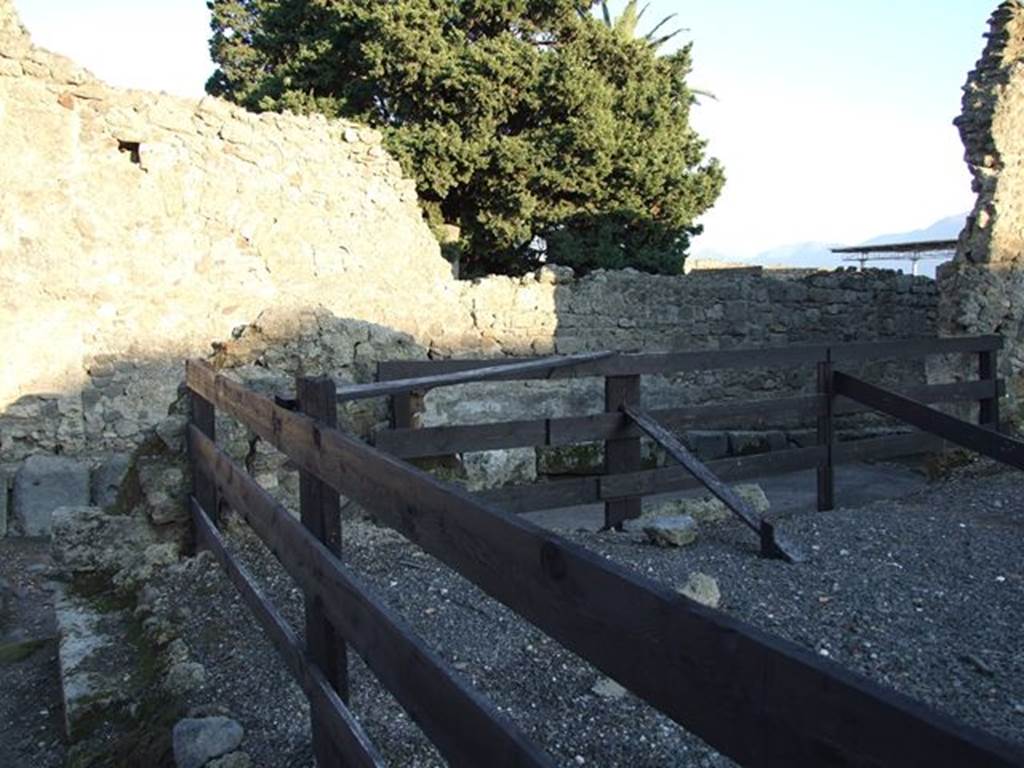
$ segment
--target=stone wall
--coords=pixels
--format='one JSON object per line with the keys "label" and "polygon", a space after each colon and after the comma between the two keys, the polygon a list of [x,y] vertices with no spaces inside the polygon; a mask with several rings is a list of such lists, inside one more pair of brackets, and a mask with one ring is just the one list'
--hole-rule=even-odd
{"label": "stone wall", "polygon": [[182,357],[208,353],[211,340],[224,339],[267,307],[321,305],[340,316],[383,322],[442,344],[461,341],[458,330],[465,325],[448,267],[421,216],[413,184],[381,147],[378,132],[346,122],[272,114],[256,116],[212,98],[197,101],[110,88],[65,58],[34,47],[7,0],[0,0],[0,255],[4,275],[0,285],[0,451],[7,462],[36,450],[71,453],[99,449],[121,450],[138,442],[142,428],[162,418],[180,378]]}
{"label": "stone wall", "polygon": [[1007,350],[1003,357],[1002,373],[1010,378],[1010,395],[1017,405],[1024,391],[1021,375],[1024,371],[1024,165],[1024,2],[1009,0],[1001,4],[991,18],[987,44],[975,70],[969,74],[964,90],[962,115],[955,121],[961,135],[977,201],[960,240],[957,258],[940,272],[942,330],[949,334],[998,333],[1006,337]]}
{"label": "stone wall", "polygon": [[[883,270],[820,272],[800,276],[741,270],[697,271],[683,278],[649,275],[629,270],[596,273],[576,280],[568,270],[554,268],[520,279],[493,277],[476,282],[465,294],[477,332],[503,350],[567,354],[592,351],[657,352],[893,339],[935,335],[938,297],[933,280]],[[435,390],[426,397],[421,422],[425,426],[588,414],[603,411],[603,381],[593,380],[483,383]],[[659,408],[734,399],[767,398],[814,390],[817,375],[810,365],[795,368],[728,372],[705,371],[695,375],[644,378],[644,406]],[[512,462],[480,456],[470,459],[469,482],[474,483],[473,463],[480,478],[525,480],[537,475],[579,471],[577,451],[517,451]],[[707,459],[746,451],[752,443],[783,448],[807,435],[807,424],[781,422],[763,436],[698,430],[690,443]],[[869,366],[863,373],[876,380],[924,382],[926,374],[923,360],[900,364],[883,362]],[[599,451],[590,450],[584,469],[601,460]]]}

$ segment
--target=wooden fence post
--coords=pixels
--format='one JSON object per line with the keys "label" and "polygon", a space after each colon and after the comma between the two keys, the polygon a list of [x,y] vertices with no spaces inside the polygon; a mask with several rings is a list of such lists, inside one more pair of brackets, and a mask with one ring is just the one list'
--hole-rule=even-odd
{"label": "wooden fence post", "polygon": [[[215,524],[220,523],[217,500],[216,487],[212,479],[206,472],[202,471],[195,456],[190,456],[190,462],[192,474],[192,494],[206,513]],[[212,441],[215,441],[215,409],[212,403],[194,391],[190,390],[191,422],[198,430]]]}
{"label": "wooden fence post", "polygon": [[820,464],[817,471],[817,505],[820,512],[834,509],[834,475],[833,452],[834,440],[833,419],[834,391],[832,370],[831,349],[826,351],[826,359],[817,364],[817,391],[823,400],[817,421],[817,444],[825,449],[825,457],[824,464]]}
{"label": "wooden fence post", "polygon": [[980,426],[987,427],[996,431],[1000,431],[999,399],[998,382],[998,350],[986,350],[980,352],[978,361],[979,379],[983,381],[991,381],[994,389],[993,397],[979,400],[979,411],[978,422]]}
{"label": "wooden fence post", "polygon": [[[305,602],[305,630],[307,650],[313,662],[318,666],[344,702],[349,700],[346,647],[326,616],[319,598],[307,596]],[[340,500],[338,493],[311,473],[300,471],[300,511],[302,524],[337,556],[341,554]],[[298,377],[296,381],[298,410],[316,419],[318,423],[332,428],[337,426],[337,404],[335,383],[330,379]],[[314,751],[318,766],[325,768],[340,765],[333,745],[326,730],[318,720],[315,712],[311,712]]]}
{"label": "wooden fence post", "polygon": [[[605,453],[605,475],[638,471],[641,467],[641,439],[637,437],[606,440],[604,445]],[[620,413],[621,406],[626,404],[641,407],[641,378],[638,374],[628,376],[610,376],[605,378],[605,411],[611,413]],[[624,520],[639,518],[642,512],[642,498],[638,496],[614,500],[605,502],[605,529],[621,529]],[[627,423],[625,414],[622,414],[623,424]]]}

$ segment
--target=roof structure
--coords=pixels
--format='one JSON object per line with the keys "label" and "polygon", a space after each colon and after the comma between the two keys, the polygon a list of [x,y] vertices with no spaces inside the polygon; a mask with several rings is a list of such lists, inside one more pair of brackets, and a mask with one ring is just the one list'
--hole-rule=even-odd
{"label": "roof structure", "polygon": [[958,240],[933,240],[931,241],[909,242],[836,248],[830,249],[835,254],[849,254],[843,261],[857,261],[862,271],[867,261],[911,260],[913,276],[918,274],[918,262],[924,259],[939,259],[944,254],[957,251]]}

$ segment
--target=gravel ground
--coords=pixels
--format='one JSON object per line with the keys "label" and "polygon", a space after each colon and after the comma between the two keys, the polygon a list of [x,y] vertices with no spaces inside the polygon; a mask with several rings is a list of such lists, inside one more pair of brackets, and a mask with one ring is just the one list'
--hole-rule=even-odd
{"label": "gravel ground", "polygon": [[[760,559],[749,531],[733,521],[703,527],[699,542],[683,550],[662,550],[637,542],[634,534],[564,533],[571,539],[675,588],[696,571],[716,578],[722,593],[721,609],[1007,739],[1024,743],[1024,657],[1016,649],[1024,618],[1024,505],[1019,474],[1009,472],[953,478],[896,501],[825,513],[795,513],[779,526],[811,554],[809,562],[796,566]],[[720,767],[732,763],[634,697],[606,698],[591,691],[602,675],[394,533],[360,520],[347,520],[345,528],[346,559],[411,626],[562,765]],[[199,703],[211,708],[223,707],[246,725],[245,748],[261,766],[311,766],[306,705],[231,587],[213,566],[201,566],[167,577],[185,604],[204,606],[191,614],[185,635],[197,660],[206,665],[208,678]],[[391,764],[405,767],[445,764],[360,662],[352,662],[353,709]],[[295,627],[301,627],[301,594],[245,528],[233,527],[229,538]]]}
{"label": "gravel ground", "polygon": [[57,656],[55,620],[52,593],[47,584],[52,568],[48,541],[16,538],[0,539],[0,766],[7,768],[55,768],[64,764],[63,715]]}

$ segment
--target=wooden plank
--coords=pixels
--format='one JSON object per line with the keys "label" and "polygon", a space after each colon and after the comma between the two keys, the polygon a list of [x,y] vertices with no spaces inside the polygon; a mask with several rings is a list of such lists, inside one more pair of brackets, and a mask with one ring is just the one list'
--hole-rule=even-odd
{"label": "wooden plank", "polygon": [[802,561],[805,557],[777,533],[771,524],[766,524],[747,502],[730,487],[722,482],[670,432],[642,411],[625,403],[622,407],[623,412],[660,445],[710,492],[760,537],[763,555],[785,560],[792,563]]}
{"label": "wooden plank", "polygon": [[1000,423],[999,413],[998,372],[998,353],[995,349],[980,352],[978,361],[979,379],[986,384],[992,384],[995,390],[987,397],[979,399],[979,425],[998,431]]}
{"label": "wooden plank", "polygon": [[509,486],[472,493],[472,497],[486,504],[493,504],[507,512],[519,514],[548,509],[554,509],[602,503],[603,499],[600,492],[601,475],[575,477],[522,485]]}
{"label": "wooden plank", "polygon": [[760,519],[750,506],[729,487],[720,481],[708,467],[695,456],[670,432],[655,421],[642,411],[627,404],[622,407],[622,411],[648,435],[664,448],[669,455],[682,466],[741,520],[757,534],[760,530]]}
{"label": "wooden plank", "polygon": [[[193,390],[190,394],[191,414],[191,423],[211,440],[215,440],[215,427],[216,415],[214,405]],[[198,467],[194,457],[189,456],[192,472],[192,492],[204,507],[210,510],[214,520],[218,518],[219,512],[213,484]]]}
{"label": "wooden plank", "polygon": [[868,360],[880,360],[911,359],[929,356],[962,353],[971,353],[1002,348],[1003,340],[1000,335],[987,335],[983,336],[945,337],[938,338],[928,337],[887,341],[861,342],[831,345],[832,363],[845,363]]}
{"label": "wooden plank", "polygon": [[[349,703],[348,665],[345,645],[326,616],[321,602],[313,593],[306,593],[304,600],[306,646],[310,656],[322,671],[343,702]],[[305,528],[338,557],[341,552],[340,500],[338,493],[309,472],[300,470],[300,518]],[[337,402],[334,382],[328,378],[297,377],[296,382],[297,409],[328,427],[337,427]],[[320,722],[315,718],[311,721],[314,753],[318,765],[323,766],[340,763],[334,747]]]}
{"label": "wooden plank", "polygon": [[343,402],[413,392],[423,393],[433,388],[499,379],[548,378],[558,369],[571,368],[610,358],[616,353],[610,352],[598,352],[556,357],[551,357],[494,365],[480,365],[470,368],[423,376],[349,385],[339,388],[337,392],[337,402]]}
{"label": "wooden plank", "polygon": [[[583,477],[494,489],[473,494],[474,498],[499,505],[501,509],[518,514],[547,509],[599,503],[608,499],[640,495],[654,495],[701,488],[701,482],[681,467],[668,467],[618,475]],[[823,455],[819,448],[809,447],[718,460],[707,463],[709,467],[718,477],[733,482],[754,477],[816,467]]]}
{"label": "wooden plank", "polygon": [[[809,447],[709,461],[707,467],[721,480],[732,482],[753,477],[816,467],[825,454],[817,447]],[[676,467],[641,471],[625,475],[603,477],[600,484],[600,498],[612,498],[639,493],[646,495],[661,494],[703,487],[701,482],[684,469]]]}
{"label": "wooden plank", "polygon": [[[640,436],[642,430],[617,415],[604,413],[586,416],[408,429],[383,430],[374,437],[377,447],[403,459],[447,455],[471,451],[493,450],[531,446],[557,446],[616,438]],[[650,417],[675,430],[691,427],[752,429],[779,426],[788,418],[816,419],[822,399],[817,395],[799,395],[790,397],[655,410],[649,412]],[[906,395],[925,402],[947,402],[975,400],[988,395],[992,390],[991,384],[980,382],[914,386],[901,390]],[[848,415],[870,411],[868,407],[845,398],[836,400],[834,415]]]}
{"label": "wooden plank", "polygon": [[[216,373],[200,362],[188,365],[188,384],[245,423],[307,470],[312,472],[567,647],[727,755],[747,766],[781,766],[829,764],[857,766],[1013,766],[1024,760],[1022,749],[930,710],[923,705],[855,675],[813,653],[691,601],[663,586],[510,514],[480,504],[465,493],[335,430],[321,430],[319,446],[313,441],[314,424],[304,415],[292,413]],[[460,729],[469,734],[474,728],[460,721]],[[205,440],[194,429],[192,439]]]}
{"label": "wooden plank", "polygon": [[517,447],[545,445],[547,441],[547,430],[548,420],[540,419],[445,427],[430,427],[418,429],[386,430],[376,433],[374,443],[376,447],[401,458],[420,458],[449,455],[471,451],[496,450]]}
{"label": "wooden plank", "polygon": [[[813,364],[814,360],[819,359],[825,347],[821,345],[759,348],[742,348],[731,350],[707,350],[653,354],[623,354],[566,369],[552,371],[550,375],[530,374],[499,376],[494,380],[527,380],[539,378],[561,379],[566,378],[619,376],[672,373],[696,370],[735,369],[758,367],[788,367]],[[393,361],[381,364],[379,370],[389,379],[411,377],[471,370],[477,367],[498,364],[494,361],[482,360],[440,360],[436,361]]]}
{"label": "wooden plank", "polygon": [[[579,443],[641,436],[643,431],[617,413],[603,413],[586,416],[433,427],[411,430],[383,430],[374,437],[375,446],[401,458],[417,458],[455,454],[468,451],[491,450],[531,446],[561,446]],[[704,428],[733,424],[747,430],[762,424],[777,425],[788,417],[816,417],[819,398],[815,395],[801,395],[791,397],[721,403],[650,411],[651,417],[674,429],[696,426]]]}
{"label": "wooden plank", "polygon": [[[605,475],[632,472],[640,470],[642,462],[640,437],[618,437],[606,439],[604,446],[605,459],[604,464]],[[631,405],[639,406],[641,395],[641,377],[637,375],[620,377],[607,377],[605,381],[605,410],[624,418],[620,412],[623,407]],[[605,501],[605,529],[621,529],[624,521],[639,518],[642,513],[642,497],[636,496]]]}
{"label": "wooden plank", "polygon": [[835,443],[833,450],[834,463],[843,464],[864,461],[880,461],[898,457],[943,452],[946,443],[940,438],[924,432],[912,432],[907,434],[894,435]]}
{"label": "wooden plank", "polygon": [[[876,359],[882,360],[913,359],[933,355],[976,352],[1002,348],[1002,337],[995,335],[973,337],[919,338],[885,341],[826,345],[820,344],[696,351],[653,354],[622,354],[603,360],[545,374],[511,375],[507,379],[522,380],[537,378],[569,378],[589,376],[611,376],[673,373],[686,371],[811,366],[823,358],[828,349],[833,350],[833,361],[849,362]],[[379,374],[383,380],[417,377],[469,370],[480,367],[504,364],[501,360],[464,360],[386,361],[379,364]]]}
{"label": "wooden plank", "polygon": [[1024,469],[1024,441],[1014,439],[958,419],[921,403],[840,372],[835,372],[834,381],[836,392],[870,406],[875,409],[947,440],[958,445],[1019,469]]}
{"label": "wooden plank", "polygon": [[[999,382],[981,381],[970,381],[939,384],[930,384],[910,386],[901,386],[898,391],[903,396],[926,403],[940,403],[978,400],[992,395],[999,389]],[[848,415],[869,412],[871,408],[863,404],[844,398],[838,398],[835,402],[833,408],[834,415]]]}
{"label": "wooden plank", "polygon": [[[531,446],[555,446],[640,436],[640,429],[617,414],[602,413],[584,416],[406,429],[381,430],[373,439],[377,447],[401,458],[419,458],[449,455],[471,451],[495,450]],[[825,401],[820,395],[814,394],[744,401],[728,401],[706,405],[653,410],[648,413],[655,420],[673,430],[689,428],[750,429],[777,427],[788,421],[816,420]],[[919,385],[899,389],[905,396],[929,403],[971,401],[993,396],[992,382],[972,381],[947,384]],[[833,415],[850,415],[871,411],[868,406],[840,397],[834,402]]]}
{"label": "wooden plank", "polygon": [[[672,467],[603,478],[597,476],[568,479],[488,490],[472,495],[482,501],[497,504],[504,510],[519,514],[542,510],[597,503],[620,494],[631,495],[638,493],[649,495],[689,490],[700,487],[699,481],[680,468]],[[816,468],[825,454],[816,446],[713,461],[707,464],[719,478],[732,482],[756,477]],[[833,460],[836,465],[868,460],[882,461],[891,458],[943,451],[945,443],[942,439],[925,433],[914,433],[835,443]]]}
{"label": "wooden plank", "polygon": [[819,511],[834,510],[835,486],[833,462],[834,438],[833,406],[835,398],[833,383],[833,370],[830,354],[825,360],[818,363],[817,370],[817,386],[821,408],[817,417],[816,438],[817,445],[825,451],[824,461],[817,467],[817,507]]}
{"label": "wooden plank", "polygon": [[475,691],[464,684],[455,672],[420,640],[410,628],[376,597],[369,588],[222,451],[193,429],[188,433],[195,450],[215,478],[221,493],[236,512],[243,516],[300,587],[321,599],[326,614],[352,647],[451,764],[471,768],[482,765],[512,767],[552,765],[550,759]]}
{"label": "wooden plank", "polygon": [[213,554],[285,663],[287,668],[310,702],[311,715],[320,726],[341,761],[322,765],[340,765],[369,768],[386,765],[377,750],[321,670],[307,660],[300,643],[291,628],[264,596],[247,570],[231,556],[223,539],[194,496],[190,500],[191,514],[201,546]]}

